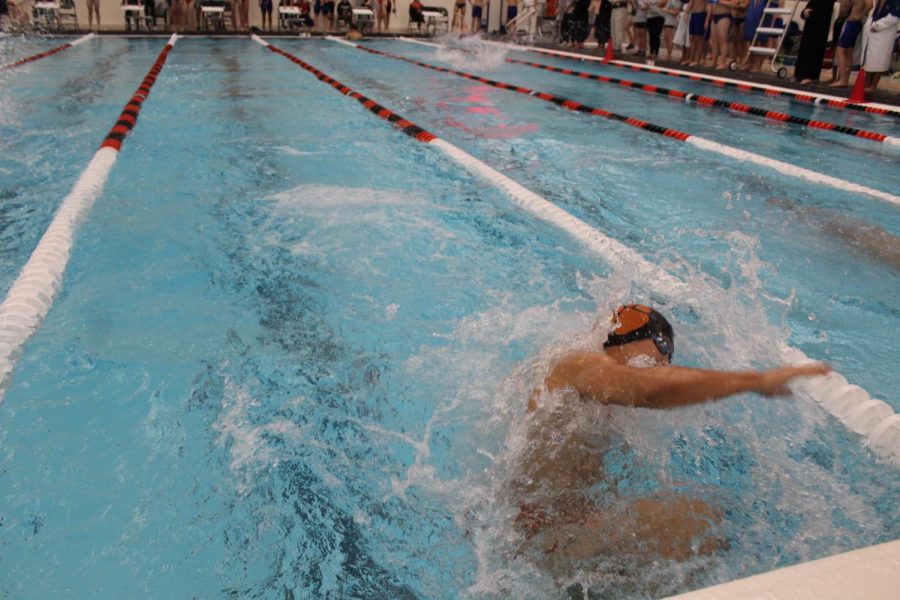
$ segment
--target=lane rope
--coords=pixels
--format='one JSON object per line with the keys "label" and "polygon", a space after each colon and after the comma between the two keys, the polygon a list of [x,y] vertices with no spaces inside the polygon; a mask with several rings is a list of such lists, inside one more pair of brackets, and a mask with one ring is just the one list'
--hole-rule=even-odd
{"label": "lane rope", "polygon": [[94,33],[89,33],[73,41],[38,54],[23,58],[15,62],[0,67],[0,72],[18,67],[55,54],[76,46],[96,36]]}
{"label": "lane rope", "polygon": [[25,344],[41,324],[62,284],[63,275],[68,262],[76,231],[96,200],[102,192],[111,169],[115,162],[124,139],[134,126],[142,107],[178,36],[172,35],[153,65],[121,113],[116,123],[108,134],[69,194],[63,200],[53,219],[0,306],[0,403]]}
{"label": "lane rope", "polygon": [[677,130],[656,125],[642,120],[584,104],[570,99],[508,83],[493,80],[450,68],[438,66],[401,56],[392,54],[336,38],[328,37],[333,41],[339,42],[373,54],[402,61],[439,72],[451,74],[501,89],[508,90],[555,104],[571,111],[589,114],[625,123],[634,127],[690,144],[698,148],[744,162],[748,162],[767,167],[786,175],[803,179],[817,184],[826,185],[846,192],[862,194],[900,206],[900,196],[851,182],[761,155],[729,146]]}
{"label": "lane rope", "polygon": [[[859,104],[850,102],[844,97],[822,94],[799,92],[791,89],[765,84],[752,83],[745,81],[702,74],[664,67],[644,65],[620,60],[606,61],[602,58],[570,52],[538,48],[530,46],[519,46],[484,40],[484,43],[498,45],[511,50],[529,52],[582,61],[598,62],[606,65],[638,71],[642,71],[706,83],[719,87],[737,89],[741,91],[758,93],[773,97],[786,97],[801,103],[827,107],[836,109],[853,110],[894,117],[900,117],[900,108],[886,104],[876,103]],[[403,38],[406,42],[409,38]]]}
{"label": "lane rope", "polygon": [[[409,136],[438,149],[446,156],[470,172],[504,192],[520,209],[566,232],[606,261],[614,270],[627,269],[636,280],[649,282],[657,293],[673,297],[693,297],[697,293],[664,269],[646,260],[636,251],[603,233],[454,145],[421,128],[330,77],[293,55],[273,46],[255,34],[252,39],[261,45],[297,64],[344,95],[354,99],[379,117],[393,124]],[[851,429],[865,436],[870,447],[878,454],[900,468],[900,415],[894,415],[891,407],[880,400],[873,400],[861,387],[849,384],[843,376],[833,372],[826,376],[809,378],[796,384],[797,388],[835,415]],[[801,351],[786,345],[781,350],[782,357],[789,365],[811,360]],[[332,41],[355,46],[345,40],[329,37]]]}
{"label": "lane rope", "polygon": [[679,90],[673,89],[595,74],[556,67],[541,63],[505,58],[507,62],[585,79],[606,83],[616,84],[624,88],[658,94],[679,101],[697,104],[706,107],[715,107],[730,111],[735,111],[780,122],[785,122],[806,127],[836,132],[893,146],[900,147],[900,138],[823,121],[813,120],[776,111],[772,111],[737,102],[728,101],[709,96],[697,95]]}

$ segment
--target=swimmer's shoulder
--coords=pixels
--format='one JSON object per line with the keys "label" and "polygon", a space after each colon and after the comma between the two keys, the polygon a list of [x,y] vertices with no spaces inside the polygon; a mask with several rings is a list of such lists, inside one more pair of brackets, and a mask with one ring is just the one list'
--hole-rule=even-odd
{"label": "swimmer's shoulder", "polygon": [[573,387],[573,381],[587,369],[595,369],[614,364],[612,359],[602,351],[580,350],[567,355],[553,365],[545,381],[546,388],[551,391],[568,387]]}
{"label": "swimmer's shoulder", "polygon": [[537,408],[537,399],[545,390],[550,393],[565,389],[578,390],[580,381],[586,372],[617,364],[607,354],[601,351],[587,350],[579,350],[569,353],[552,365],[545,379],[543,388],[538,388],[533,391],[529,399],[528,407],[529,413]]}

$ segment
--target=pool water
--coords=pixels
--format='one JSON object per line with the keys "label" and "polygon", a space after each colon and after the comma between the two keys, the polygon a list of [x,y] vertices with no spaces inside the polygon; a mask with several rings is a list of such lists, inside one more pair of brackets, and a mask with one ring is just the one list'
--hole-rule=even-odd
{"label": "pool water", "polygon": [[[290,62],[247,40],[181,39],[176,45],[75,244],[62,290],[41,328],[29,342],[0,407],[0,589],[10,598],[90,597],[439,598],[560,597],[576,583],[602,597],[659,597],[900,537],[898,472],[809,398],[767,400],[748,395],[675,412],[576,406],[571,426],[603,438],[604,481],[595,492],[613,505],[669,490],[706,498],[723,512],[718,534],[727,542],[715,556],[644,564],[609,556],[547,567],[541,556],[520,552],[510,485],[529,440],[525,402],[555,356],[591,341],[593,325],[626,298],[659,304],[675,321],[678,364],[735,369],[775,366],[782,342],[796,346],[898,409],[895,337],[900,323],[897,207],[726,160],[647,132],[325,41],[272,40],[275,44],[467,151],[673,273],[689,285],[681,297],[661,298],[630,269],[614,269],[569,237],[515,208],[502,193],[370,114]],[[0,283],[8,289],[64,197],[164,44],[164,40],[103,38],[0,75],[1,221]],[[486,52],[466,55],[380,40],[371,47],[555,93],[888,191],[897,189],[896,153],[863,140],[762,122],[509,64]],[[886,116],[841,113],[754,97],[751,103],[900,136],[900,125]],[[34,40],[2,39],[3,63],[47,49]],[[686,86],[634,73],[669,88]]]}

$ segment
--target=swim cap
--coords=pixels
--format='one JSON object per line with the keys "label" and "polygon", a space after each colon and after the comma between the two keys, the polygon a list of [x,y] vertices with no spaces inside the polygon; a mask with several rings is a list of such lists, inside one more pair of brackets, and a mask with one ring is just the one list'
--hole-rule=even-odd
{"label": "swim cap", "polygon": [[613,317],[613,322],[618,324],[617,328],[610,332],[603,348],[617,346],[644,339],[653,339],[661,353],[671,359],[674,349],[674,334],[672,326],[663,315],[648,306],[636,304],[628,304],[618,308]]}

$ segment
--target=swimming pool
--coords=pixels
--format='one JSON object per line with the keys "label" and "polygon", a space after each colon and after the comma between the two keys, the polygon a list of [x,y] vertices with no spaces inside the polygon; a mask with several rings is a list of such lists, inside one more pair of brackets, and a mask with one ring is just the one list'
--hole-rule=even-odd
{"label": "swimming pool", "polygon": [[[717,499],[729,547],[712,560],[654,564],[638,575],[613,559],[549,574],[516,552],[507,482],[523,445],[524,401],[555,352],[585,342],[598,315],[625,298],[661,303],[676,319],[680,363],[731,369],[777,365],[779,345],[789,342],[900,410],[896,387],[898,312],[897,207],[724,159],[646,132],[325,41],[278,40],[280,47],[471,153],[688,283],[682,296],[662,297],[632,269],[614,268],[560,232],[512,206],[505,195],[369,114],[291,63],[247,40],[181,39],[172,51],[100,198],[77,235],[61,294],[25,351],[0,407],[2,588],[11,597],[99,596],[104,597],[546,597],[579,581],[601,593],[634,597],[665,595],[900,537],[898,472],[810,399],[767,401],[749,396],[678,412],[584,410],[580,426],[608,425],[607,494],[629,498],[675,485]],[[2,76],[0,130],[4,254],[0,275],[7,291],[70,187],[165,42],[158,39],[103,38]],[[473,56],[379,40],[372,47],[578,99],[887,191],[897,190],[896,155],[865,140],[765,123],[504,63],[488,51]],[[772,107],[900,136],[896,118],[836,113],[766,99]],[[1,40],[4,59],[49,49],[34,41]]]}

